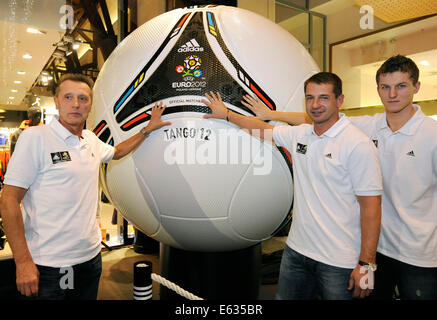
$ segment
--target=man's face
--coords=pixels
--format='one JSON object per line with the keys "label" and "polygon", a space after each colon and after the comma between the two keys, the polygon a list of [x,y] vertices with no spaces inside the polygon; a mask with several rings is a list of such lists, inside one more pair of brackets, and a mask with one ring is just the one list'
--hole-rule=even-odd
{"label": "man's face", "polygon": [[58,95],[54,97],[55,104],[59,112],[60,121],[67,129],[71,127],[76,128],[80,127],[84,125],[91,109],[92,101],[92,91],[86,83],[77,81],[66,80],[60,85]]}
{"label": "man's face", "polygon": [[410,74],[406,72],[396,71],[397,72],[381,74],[379,78],[379,82],[377,90],[381,100],[385,108],[387,113],[398,113],[404,110],[408,107],[412,107],[413,97],[415,93],[417,93],[420,87],[420,82],[417,82],[415,86],[410,78]]}
{"label": "man's face", "polygon": [[333,89],[333,84],[329,83],[325,83],[319,84],[311,82],[308,83],[305,91],[306,111],[309,116],[314,123],[315,124],[326,124],[331,125],[335,123],[339,118],[338,113],[339,108],[343,102],[344,95],[341,95],[336,99]]}

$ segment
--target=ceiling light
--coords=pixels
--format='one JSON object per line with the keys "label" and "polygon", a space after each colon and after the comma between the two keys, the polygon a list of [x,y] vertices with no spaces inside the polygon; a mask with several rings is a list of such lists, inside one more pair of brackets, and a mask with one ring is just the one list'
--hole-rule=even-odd
{"label": "ceiling light", "polygon": [[28,27],[26,30],[28,33],[37,34],[46,34],[46,32],[35,28]]}
{"label": "ceiling light", "polygon": [[15,84],[21,84],[22,82],[18,80],[14,81]]}
{"label": "ceiling light", "polygon": [[53,80],[53,76],[51,76],[49,72],[45,70],[46,71],[42,71],[41,74],[40,78],[41,80],[44,84],[48,84],[48,81]]}
{"label": "ceiling light", "polygon": [[24,59],[30,59],[33,57],[29,54],[27,53],[22,56]]}
{"label": "ceiling light", "polygon": [[19,91],[15,89],[13,89],[12,88],[11,92],[15,93]]}
{"label": "ceiling light", "polygon": [[25,75],[27,73],[23,71],[18,71],[17,74],[21,75]]}
{"label": "ceiling light", "polygon": [[76,42],[74,43],[73,43],[72,47],[75,51],[76,50],[80,47],[80,44],[77,42]]}
{"label": "ceiling light", "polygon": [[0,109],[0,113],[6,113],[7,111],[3,109]]}
{"label": "ceiling light", "polygon": [[419,63],[424,66],[428,66],[431,64],[426,60],[424,60]]}
{"label": "ceiling light", "polygon": [[10,96],[10,97],[8,98],[12,100],[16,98],[12,96]]}

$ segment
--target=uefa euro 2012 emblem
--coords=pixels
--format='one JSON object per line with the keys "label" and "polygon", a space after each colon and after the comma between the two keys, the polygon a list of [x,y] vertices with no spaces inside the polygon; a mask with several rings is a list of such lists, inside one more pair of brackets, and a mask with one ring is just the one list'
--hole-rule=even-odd
{"label": "uefa euro 2012 emblem", "polygon": [[182,78],[190,77],[195,76],[193,77],[198,78],[203,75],[203,71],[200,68],[202,64],[202,61],[200,57],[196,55],[190,55],[184,59],[184,63],[182,67],[182,65],[178,65],[175,70],[177,71],[175,72],[182,73]]}
{"label": "uefa euro 2012 emblem", "polygon": [[195,55],[191,55],[187,57],[186,57],[184,61],[184,65],[187,70],[196,70],[200,68],[201,64],[202,63],[201,58]]}

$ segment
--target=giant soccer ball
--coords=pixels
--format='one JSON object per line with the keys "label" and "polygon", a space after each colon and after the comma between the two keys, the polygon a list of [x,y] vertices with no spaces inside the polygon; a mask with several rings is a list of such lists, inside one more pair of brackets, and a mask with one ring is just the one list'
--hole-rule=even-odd
{"label": "giant soccer ball", "polygon": [[293,200],[293,183],[290,157],[288,151],[277,147],[270,141],[263,141],[232,124],[222,120],[202,118],[210,110],[201,101],[207,91],[219,91],[227,107],[241,114],[252,116],[251,112],[241,104],[242,95],[247,93],[260,99],[268,108],[284,111],[304,111],[303,84],[308,77],[317,72],[318,68],[303,46],[286,31],[272,22],[252,12],[234,7],[208,5],[173,10],[148,21],[123,40],[105,62],[94,87],[94,113],[92,127],[100,139],[114,146],[135,134],[149,122],[151,109],[155,102],[163,101],[167,106],[163,119],[173,124],[152,133],[135,152],[121,160],[102,166],[101,179],[103,190],[114,206],[137,228],[149,236],[167,245],[184,250],[207,252],[229,251],[246,248],[269,238],[289,221]]}

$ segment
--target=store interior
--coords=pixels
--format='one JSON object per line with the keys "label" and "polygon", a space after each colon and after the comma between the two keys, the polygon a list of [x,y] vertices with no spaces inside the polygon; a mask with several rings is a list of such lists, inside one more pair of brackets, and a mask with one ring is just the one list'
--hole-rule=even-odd
{"label": "store interior", "polygon": [[[104,0],[97,1],[61,0],[47,0],[33,1],[0,1],[0,189],[10,157],[10,141],[13,134],[27,118],[27,110],[31,107],[39,107],[42,111],[42,123],[47,125],[57,112],[53,100],[55,85],[63,73],[77,72],[86,74],[95,80],[110,54],[129,33],[156,16],[177,8],[213,3],[236,6],[256,13],[276,23],[296,38],[311,55],[320,70],[335,72],[342,78],[345,101],[341,111],[347,115],[370,115],[384,111],[376,91],[375,72],[388,57],[398,54],[406,55],[416,62],[420,70],[421,90],[415,97],[425,114],[437,120],[437,43],[434,38],[437,33],[437,2],[433,0],[420,1],[372,0],[266,0],[205,1],[185,0]],[[137,242],[140,233],[133,224],[126,220],[102,193],[99,219],[102,233],[103,270],[98,299],[107,300],[132,300],[133,263],[142,260],[152,261],[154,273],[159,273],[160,261],[159,243],[152,240],[146,244]],[[274,299],[280,256],[285,244],[286,234],[281,233],[262,243],[263,264],[259,299]],[[1,235],[0,249],[0,267],[7,269],[2,275],[0,295],[10,295],[14,288],[14,275],[12,254],[5,235]],[[153,300],[159,300],[159,285],[154,282]]]}

